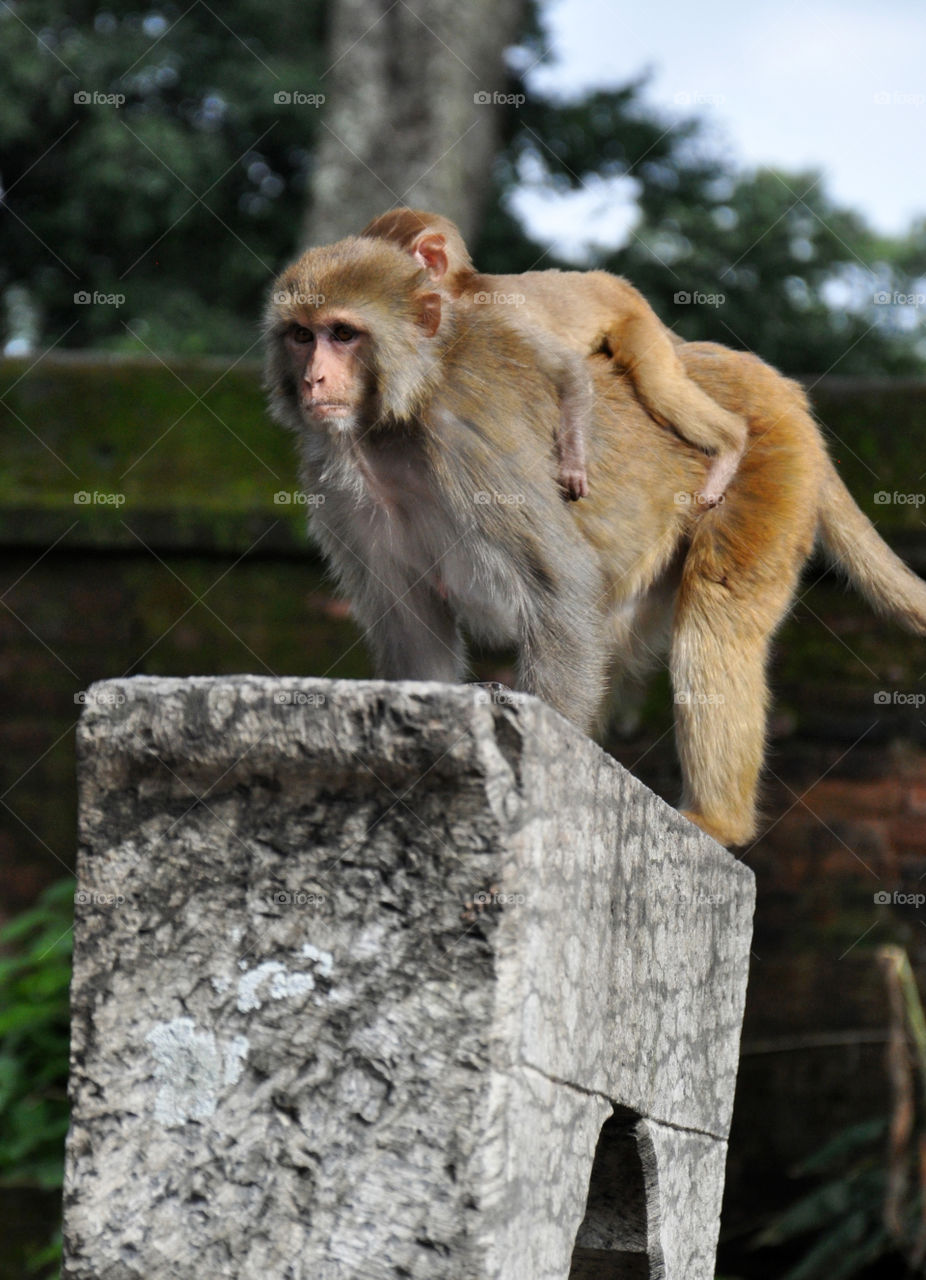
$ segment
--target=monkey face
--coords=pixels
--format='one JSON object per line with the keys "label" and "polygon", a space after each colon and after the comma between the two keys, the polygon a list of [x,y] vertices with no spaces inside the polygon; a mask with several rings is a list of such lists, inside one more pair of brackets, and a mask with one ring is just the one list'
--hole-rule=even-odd
{"label": "monkey face", "polygon": [[306,318],[304,323],[293,322],[282,336],[288,362],[295,377],[295,392],[301,417],[309,429],[342,432],[353,430],[361,407],[368,403],[373,375],[369,335],[351,314],[332,313]]}

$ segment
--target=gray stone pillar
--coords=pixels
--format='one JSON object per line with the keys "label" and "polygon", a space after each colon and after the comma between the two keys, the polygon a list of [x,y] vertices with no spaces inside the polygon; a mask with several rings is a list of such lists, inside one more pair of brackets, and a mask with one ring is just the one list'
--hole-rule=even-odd
{"label": "gray stone pillar", "polygon": [[74,1112],[67,1153],[64,1275],[70,1280],[555,1280],[630,1277],[712,1280],[754,902],[752,875],[539,700],[459,685],[241,678],[114,680],[91,689],[79,732],[81,803],[71,1079]]}

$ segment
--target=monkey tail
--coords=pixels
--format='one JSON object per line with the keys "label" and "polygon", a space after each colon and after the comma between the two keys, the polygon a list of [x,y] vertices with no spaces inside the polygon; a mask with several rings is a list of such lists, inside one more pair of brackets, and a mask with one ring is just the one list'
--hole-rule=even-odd
{"label": "monkey tail", "polygon": [[901,561],[877,533],[873,525],[856,504],[831,462],[828,459],[821,486],[819,537],[831,563],[845,573],[875,609],[893,618],[908,629],[919,634],[926,634],[926,584]]}

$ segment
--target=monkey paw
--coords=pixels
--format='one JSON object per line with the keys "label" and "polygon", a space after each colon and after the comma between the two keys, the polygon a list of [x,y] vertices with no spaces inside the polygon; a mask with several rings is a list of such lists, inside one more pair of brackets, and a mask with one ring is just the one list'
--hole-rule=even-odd
{"label": "monkey paw", "polygon": [[589,490],[585,469],[571,469],[561,468],[559,474],[559,482],[566,498],[571,501],[577,501],[588,496]]}

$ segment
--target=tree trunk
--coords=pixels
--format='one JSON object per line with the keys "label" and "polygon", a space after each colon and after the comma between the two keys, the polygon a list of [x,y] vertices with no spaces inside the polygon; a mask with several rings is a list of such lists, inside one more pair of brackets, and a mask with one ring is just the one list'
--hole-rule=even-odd
{"label": "tree trunk", "polygon": [[370,219],[398,204],[441,212],[458,223],[467,241],[474,237],[490,182],[491,166],[499,144],[499,105],[495,97],[507,92],[504,51],[518,36],[523,10],[521,0],[367,0],[338,0],[331,13],[330,67],[319,83],[325,97],[308,210],[303,229],[303,245],[327,243],[360,231]]}

